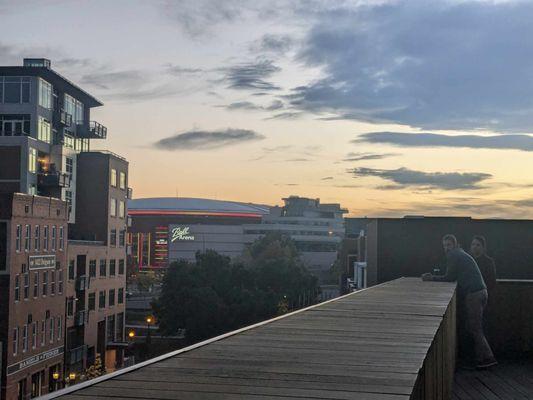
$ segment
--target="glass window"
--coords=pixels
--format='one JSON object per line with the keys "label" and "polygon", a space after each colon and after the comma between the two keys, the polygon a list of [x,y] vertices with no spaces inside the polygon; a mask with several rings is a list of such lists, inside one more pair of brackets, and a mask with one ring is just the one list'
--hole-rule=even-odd
{"label": "glass window", "polygon": [[47,143],[51,143],[51,125],[49,121],[41,117],[39,117],[38,128],[38,139]]}
{"label": "glass window", "polygon": [[121,218],[125,218],[125,202],[123,201],[119,201],[119,217]]}
{"label": "glass window", "polygon": [[124,313],[120,313],[116,315],[116,340],[120,342],[124,340]]}
{"label": "glass window", "polygon": [[39,274],[38,272],[34,272],[34,278],[33,293],[33,297],[36,298],[38,297],[39,293]]}
{"label": "glass window", "polygon": [[116,233],[116,229],[112,229],[110,232],[110,245],[114,247],[116,246],[116,240],[117,238]]}
{"label": "glass window", "polygon": [[37,324],[38,323],[34,322],[32,324],[32,349],[35,349],[37,346]]}
{"label": "glass window", "polygon": [[30,99],[30,77],[21,77],[7,76],[5,77],[0,77],[0,102],[9,103],[29,103]]}
{"label": "glass window", "polygon": [[66,157],[65,168],[65,172],[68,174],[72,175],[73,173],[73,159],[69,157]]}
{"label": "glass window", "polygon": [[18,352],[18,344],[19,328],[17,327],[16,326],[13,330],[13,334],[12,351],[13,355],[16,356]]}
{"label": "glass window", "polygon": [[63,226],[60,226],[59,229],[59,250],[62,251],[64,246],[64,230]]}
{"label": "glass window", "polygon": [[120,172],[120,189],[126,189],[126,174],[124,172]]}
{"label": "glass window", "polygon": [[75,261],[73,260],[69,260],[68,273],[68,278],[69,280],[73,280],[75,275]]}
{"label": "glass window", "polygon": [[117,185],[117,170],[115,169],[111,169],[111,177],[110,175],[111,186],[116,187]]}
{"label": "glass window", "polygon": [[88,310],[90,311],[94,311],[95,309],[95,293],[89,293],[88,298]]}
{"label": "glass window", "polygon": [[37,150],[34,148],[30,147],[29,149],[28,166],[28,172],[32,173],[36,173],[37,169]]}
{"label": "glass window", "polygon": [[41,345],[42,347],[45,346],[46,338],[46,322],[44,319],[41,323]]}
{"label": "glass window", "polygon": [[34,229],[34,249],[35,251],[39,251],[40,249],[40,226],[38,225],[36,225]]}
{"label": "glass window", "polygon": [[51,229],[51,251],[55,251],[56,247],[56,227],[54,224]]}
{"label": "glass window", "polygon": [[120,247],[124,247],[125,243],[125,237],[126,231],[124,230],[120,230],[119,233],[119,245]]}
{"label": "glass window", "polygon": [[22,343],[22,351],[25,352],[28,350],[28,326],[26,325],[25,324],[23,328]]}
{"label": "glass window", "polygon": [[117,207],[117,203],[116,199],[112,198],[110,200],[110,216],[115,217],[116,215]]}
{"label": "glass window", "polygon": [[51,317],[49,322],[50,338],[49,342],[52,344],[55,336],[55,322],[54,317]]}
{"label": "glass window", "polygon": [[106,275],[106,270],[107,268],[106,261],[107,260],[104,259],[100,260],[100,264],[99,269],[100,269],[99,274],[102,278],[102,276],[105,277]]}
{"label": "glass window", "polygon": [[50,272],[50,293],[51,295],[55,295],[56,283],[56,274],[55,270],[51,271]]}
{"label": "glass window", "polygon": [[25,228],[25,246],[24,248],[26,252],[28,252],[30,251],[31,233],[31,229],[30,225],[26,225]]}
{"label": "glass window", "polygon": [[71,134],[64,133],[64,145],[65,147],[74,149],[75,146],[74,139]]}
{"label": "glass window", "polygon": [[60,341],[62,337],[62,330],[63,326],[62,325],[62,317],[60,316],[58,317],[57,318],[57,323],[58,327],[57,332],[57,341]]}
{"label": "glass window", "polygon": [[119,262],[119,266],[118,273],[119,275],[123,275],[125,271],[125,261],[124,259],[120,259]]}
{"label": "glass window", "polygon": [[17,225],[16,228],[16,251],[19,252],[21,251],[21,241],[22,231],[22,227],[21,225]]}
{"label": "glass window", "polygon": [[67,316],[73,316],[74,304],[74,299],[71,297],[69,297],[67,301]]}
{"label": "glass window", "polygon": [[63,293],[63,271],[61,270],[59,271],[58,272],[58,293],[61,294]]}
{"label": "glass window", "polygon": [[82,103],[75,99],[71,96],[65,93],[64,102],[64,108],[67,113],[71,115],[73,120],[74,124],[83,124],[84,118],[84,107]]}
{"label": "glass window", "polygon": [[48,251],[48,245],[49,245],[48,241],[49,236],[48,234],[49,230],[48,226],[44,226],[43,233],[43,249],[44,251]]}
{"label": "glass window", "polygon": [[116,261],[115,259],[111,259],[110,261],[109,259],[109,276],[115,276],[116,274]]}
{"label": "glass window", "polygon": [[116,316],[112,315],[107,317],[107,342],[109,343],[114,341],[115,339],[115,317]]}
{"label": "glass window", "polygon": [[42,294],[43,296],[47,296],[48,292],[47,293],[48,285],[48,273],[47,271],[43,271],[42,286]]}
{"label": "glass window", "polygon": [[99,309],[103,309],[105,308],[105,304],[106,292],[104,291],[100,291],[99,294]]}
{"label": "glass window", "polygon": [[18,273],[15,277],[15,301],[19,301],[20,299],[20,276]]}
{"label": "glass window", "polygon": [[123,288],[119,288],[118,291],[118,296],[117,303],[119,304],[123,304],[124,300],[124,290]]}
{"label": "glass window", "polygon": [[26,269],[26,272],[25,269],[25,264],[23,264],[23,277],[24,291],[23,293],[25,301],[29,296],[29,285],[30,287],[29,278],[29,274]]}
{"label": "glass window", "polygon": [[108,300],[109,306],[114,306],[115,304],[115,289],[110,289],[109,292],[109,298]]}
{"label": "glass window", "polygon": [[52,108],[53,101],[52,92],[52,85],[46,81],[41,78],[39,78],[39,105],[45,108],[50,109]]}
{"label": "glass window", "polygon": [[89,277],[93,278],[96,277],[96,260],[90,260],[89,263]]}

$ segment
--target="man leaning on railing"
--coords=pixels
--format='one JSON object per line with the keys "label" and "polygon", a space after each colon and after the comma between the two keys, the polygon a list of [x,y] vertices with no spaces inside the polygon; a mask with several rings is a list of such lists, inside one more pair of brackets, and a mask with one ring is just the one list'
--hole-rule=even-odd
{"label": "man leaning on railing", "polygon": [[457,281],[458,297],[464,299],[466,315],[466,326],[469,333],[472,337],[474,341],[476,360],[476,367],[481,369],[496,365],[497,363],[483,331],[483,313],[488,299],[487,288],[478,266],[475,261],[471,256],[458,246],[457,238],[454,235],[448,234],[443,237],[442,241],[446,257],[447,268],[445,275],[434,275],[430,273],[426,273],[422,275],[422,280],[427,281],[441,281],[450,282]]}

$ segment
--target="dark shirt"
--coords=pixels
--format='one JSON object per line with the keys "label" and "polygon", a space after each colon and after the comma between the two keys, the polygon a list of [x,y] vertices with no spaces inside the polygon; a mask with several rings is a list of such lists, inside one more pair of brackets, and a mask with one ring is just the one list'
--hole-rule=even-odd
{"label": "dark shirt", "polygon": [[490,257],[484,254],[479,257],[474,259],[478,266],[482,275],[484,281],[487,287],[488,294],[490,300],[494,293],[497,282],[496,281],[496,269],[494,260]]}
{"label": "dark shirt", "polygon": [[446,253],[446,275],[438,276],[433,276],[433,280],[438,281],[449,281],[447,282],[457,281],[458,292],[460,296],[486,289],[486,286],[478,266],[475,261],[470,255],[460,248],[457,248]]}

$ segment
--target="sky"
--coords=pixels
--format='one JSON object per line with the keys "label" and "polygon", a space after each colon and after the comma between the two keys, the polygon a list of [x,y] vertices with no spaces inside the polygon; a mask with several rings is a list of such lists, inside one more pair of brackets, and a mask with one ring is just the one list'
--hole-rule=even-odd
{"label": "sky", "polygon": [[21,65],[23,57],[49,57],[53,68],[104,102],[104,106],[93,110],[90,118],[108,126],[108,140],[91,142],[93,148],[107,149],[125,156],[130,161],[130,182],[135,198],[167,196],[213,198],[275,205],[290,194],[316,198],[326,203],[340,203],[353,216],[455,215],[479,218],[533,218],[533,2],[521,1],[422,1],[216,0],[173,1],[99,0],[0,0],[0,65]]}

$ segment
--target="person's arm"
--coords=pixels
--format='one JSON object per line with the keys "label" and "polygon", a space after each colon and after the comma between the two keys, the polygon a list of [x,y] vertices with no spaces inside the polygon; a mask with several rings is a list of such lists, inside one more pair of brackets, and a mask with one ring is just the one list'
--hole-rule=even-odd
{"label": "person's arm", "polygon": [[431,275],[431,279],[429,280],[435,281],[448,282],[452,282],[457,280],[457,266],[456,257],[452,256],[448,256],[450,257],[447,257],[447,267],[446,274],[444,275]]}

